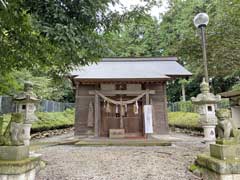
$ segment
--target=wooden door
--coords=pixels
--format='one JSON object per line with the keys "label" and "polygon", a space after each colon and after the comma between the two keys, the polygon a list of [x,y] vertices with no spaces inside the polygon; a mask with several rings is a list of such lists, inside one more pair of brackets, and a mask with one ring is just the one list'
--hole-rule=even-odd
{"label": "wooden door", "polygon": [[[138,114],[134,114],[133,108],[133,104],[127,106],[127,111],[125,115],[126,116],[123,116],[124,127],[126,135],[127,136],[142,136],[143,134],[143,117],[142,104],[143,103],[139,102],[139,109]],[[116,114],[116,107],[115,105],[111,105],[111,113],[107,113],[105,108],[104,107],[102,102],[101,104],[101,128],[100,135],[103,136],[109,136],[109,129],[119,129],[120,127],[120,114]]]}
{"label": "wooden door", "polygon": [[143,124],[142,107],[142,103],[140,102],[138,103],[139,109],[138,107],[138,112],[136,115],[134,112],[134,104],[128,105],[128,110],[127,114],[124,118],[124,124],[126,136],[142,136],[143,134]]}

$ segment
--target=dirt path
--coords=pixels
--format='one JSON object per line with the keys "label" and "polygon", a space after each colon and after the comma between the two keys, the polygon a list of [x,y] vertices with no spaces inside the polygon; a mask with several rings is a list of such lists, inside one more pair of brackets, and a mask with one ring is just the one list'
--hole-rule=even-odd
{"label": "dirt path", "polygon": [[[36,152],[43,154],[43,160],[47,161],[47,167],[39,173],[36,180],[193,180],[198,179],[187,170],[187,167],[191,164],[198,153],[203,152],[206,147],[207,146],[201,143],[201,138],[187,136],[180,134],[172,134],[176,137],[180,138],[181,142],[175,142],[172,146],[166,147],[90,147],[62,146],[53,146],[42,148]],[[57,136],[59,137],[46,138],[38,141],[45,142],[58,141],[69,136],[70,135]]]}

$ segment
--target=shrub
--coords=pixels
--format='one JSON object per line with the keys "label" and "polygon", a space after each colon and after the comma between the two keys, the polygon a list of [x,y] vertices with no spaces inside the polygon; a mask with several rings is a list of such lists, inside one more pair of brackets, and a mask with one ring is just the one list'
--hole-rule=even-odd
{"label": "shrub", "polygon": [[68,109],[63,112],[40,112],[36,113],[38,118],[38,121],[34,122],[32,128],[32,132],[36,132],[41,131],[55,129],[64,128],[68,127],[73,126],[74,122],[74,110],[70,109]]}
{"label": "shrub", "polygon": [[[73,126],[74,122],[74,110],[72,109],[68,109],[63,112],[37,112],[36,114],[38,118],[38,120],[33,123],[31,132],[37,132],[47,130],[63,128],[69,127]],[[3,133],[5,129],[11,118],[11,115],[9,114],[3,116]]]}
{"label": "shrub", "polygon": [[180,128],[184,128],[188,129],[197,130],[201,129],[201,127],[199,123],[199,114],[195,113],[187,112],[169,112],[168,115],[168,122],[170,126],[178,127]]}

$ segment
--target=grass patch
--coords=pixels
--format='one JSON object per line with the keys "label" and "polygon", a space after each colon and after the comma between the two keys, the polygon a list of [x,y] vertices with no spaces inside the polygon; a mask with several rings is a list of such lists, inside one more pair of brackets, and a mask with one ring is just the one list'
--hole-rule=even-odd
{"label": "grass patch", "polygon": [[[74,110],[72,109],[68,109],[63,112],[37,112],[36,114],[38,118],[38,121],[34,122],[32,126],[31,132],[36,132],[54,129],[65,128],[73,126],[74,122]],[[9,114],[5,115],[4,114],[3,125],[3,129],[5,130],[7,125],[9,122],[11,118],[11,115]]]}
{"label": "grass patch", "polygon": [[197,130],[201,129],[201,127],[199,123],[199,114],[195,113],[187,112],[169,112],[168,115],[168,121],[170,126],[176,127],[189,129],[193,130]]}

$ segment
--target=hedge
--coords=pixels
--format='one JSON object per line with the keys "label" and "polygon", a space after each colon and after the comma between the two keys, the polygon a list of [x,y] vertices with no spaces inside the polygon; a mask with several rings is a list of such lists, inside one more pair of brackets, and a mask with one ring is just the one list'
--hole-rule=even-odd
{"label": "hedge", "polygon": [[[63,112],[37,112],[36,114],[38,118],[38,120],[37,121],[33,123],[32,127],[31,132],[37,132],[45,130],[57,129],[69,127],[73,126],[74,122],[74,110],[72,109],[68,109]],[[11,115],[9,114],[3,116],[4,118],[3,128],[5,129],[7,125],[11,118]]]}
{"label": "hedge", "polygon": [[34,122],[32,128],[31,132],[37,132],[45,130],[58,129],[69,127],[73,126],[74,122],[74,110],[72,109],[68,109],[63,112],[40,112],[36,113],[38,118],[38,121]]}
{"label": "hedge", "polygon": [[193,130],[199,130],[201,131],[202,129],[199,123],[199,114],[190,112],[169,112],[168,115],[168,120],[169,126],[181,128]]}

